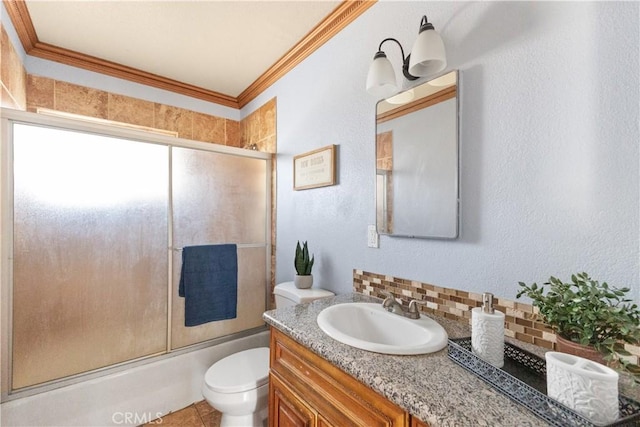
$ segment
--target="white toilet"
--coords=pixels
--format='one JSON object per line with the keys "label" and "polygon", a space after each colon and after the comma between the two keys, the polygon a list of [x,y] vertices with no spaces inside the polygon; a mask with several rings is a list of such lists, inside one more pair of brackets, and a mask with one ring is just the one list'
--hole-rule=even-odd
{"label": "white toilet", "polygon": [[[260,347],[239,352],[224,358],[213,364],[206,372],[202,392],[205,399],[213,407],[222,413],[220,427],[254,427],[266,425],[268,410],[269,347]],[[307,289],[297,289],[292,281],[278,284],[274,289],[276,308],[281,308],[333,296],[332,292],[322,289],[315,288]]]}

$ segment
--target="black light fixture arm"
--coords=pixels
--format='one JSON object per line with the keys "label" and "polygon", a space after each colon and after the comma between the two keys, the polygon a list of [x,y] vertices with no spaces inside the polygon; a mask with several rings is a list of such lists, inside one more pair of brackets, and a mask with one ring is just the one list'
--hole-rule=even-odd
{"label": "black light fixture arm", "polygon": [[[410,58],[410,54],[405,57],[403,48],[399,41],[394,38],[386,38],[380,43],[379,47],[378,52],[374,58],[382,55],[386,56],[382,50],[382,46],[385,42],[390,41],[394,41],[400,48],[403,60],[403,67],[402,65],[403,74],[408,80],[412,81],[418,79],[419,77],[411,75],[408,70],[409,66]],[[426,16],[422,19],[426,20]]]}
{"label": "black light fixture arm", "polygon": [[421,20],[421,24],[420,26],[419,33],[426,30],[434,30],[434,28],[433,24],[428,22],[428,19],[426,15],[424,15]]}

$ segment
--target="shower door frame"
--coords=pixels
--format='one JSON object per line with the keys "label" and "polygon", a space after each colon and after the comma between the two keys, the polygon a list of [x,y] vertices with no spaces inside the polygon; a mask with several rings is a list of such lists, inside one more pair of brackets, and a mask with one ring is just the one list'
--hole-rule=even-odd
{"label": "shower door frame", "polygon": [[266,325],[225,335],[173,350],[171,346],[173,271],[173,246],[172,177],[171,148],[168,155],[169,165],[167,223],[168,230],[167,249],[167,315],[166,348],[162,354],[149,355],[62,378],[12,391],[12,367],[11,363],[13,327],[12,323],[13,255],[13,146],[13,123],[62,129],[170,147],[178,147],[256,159],[265,161],[265,282],[265,310],[270,307],[271,253],[272,154],[173,137],[164,134],[128,128],[125,123],[121,126],[104,124],[0,108],[0,304],[0,368],[1,388],[0,401],[5,402],[21,398],[125,370],[140,365],[196,350],[257,333],[266,330]]}

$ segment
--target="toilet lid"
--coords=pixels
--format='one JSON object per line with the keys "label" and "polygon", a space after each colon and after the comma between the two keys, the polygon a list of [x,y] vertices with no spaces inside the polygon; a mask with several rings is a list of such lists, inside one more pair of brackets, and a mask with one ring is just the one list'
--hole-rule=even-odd
{"label": "toilet lid", "polygon": [[268,383],[269,365],[269,348],[264,347],[260,347],[239,352],[226,357],[215,363],[208,369],[205,375],[205,383],[207,387],[213,391],[221,393],[235,393],[247,391]]}
{"label": "toilet lid", "polygon": [[324,289],[318,288],[300,289],[296,288],[294,282],[284,282],[275,286],[274,293],[297,303],[304,303],[313,301],[318,299],[336,296],[333,292]]}

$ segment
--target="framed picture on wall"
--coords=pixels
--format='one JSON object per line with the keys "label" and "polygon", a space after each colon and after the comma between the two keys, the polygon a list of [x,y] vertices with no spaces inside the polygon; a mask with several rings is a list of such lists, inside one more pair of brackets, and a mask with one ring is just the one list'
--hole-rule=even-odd
{"label": "framed picture on wall", "polygon": [[294,190],[300,190],[335,185],[336,181],[336,145],[330,145],[325,147],[295,156],[293,160],[294,172],[294,181],[293,186]]}

